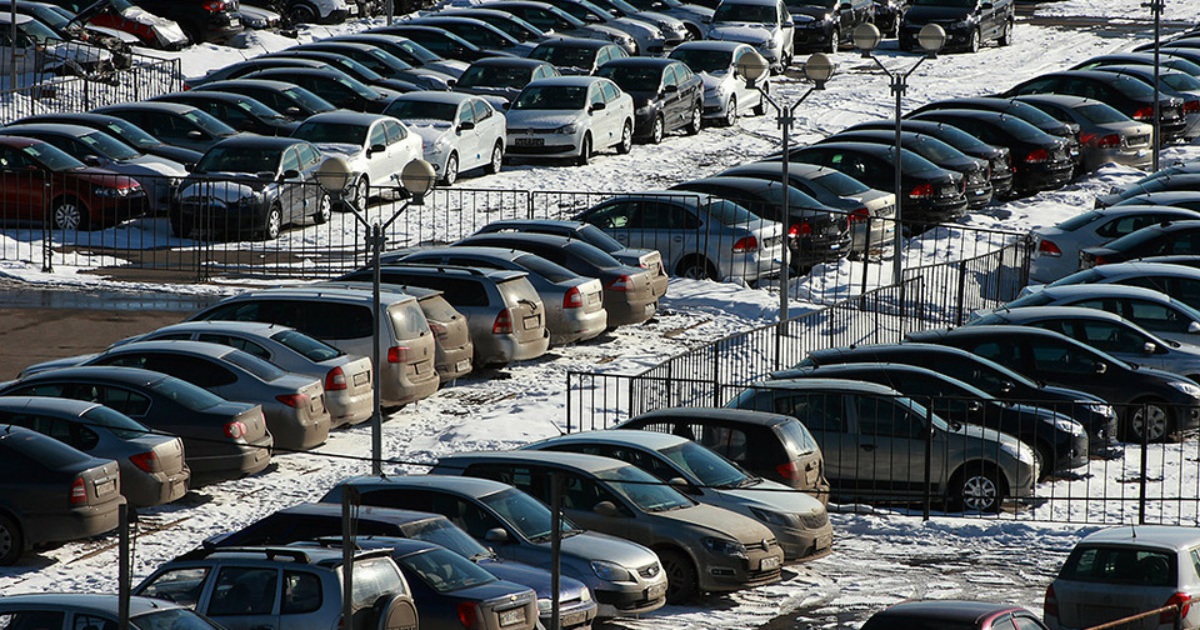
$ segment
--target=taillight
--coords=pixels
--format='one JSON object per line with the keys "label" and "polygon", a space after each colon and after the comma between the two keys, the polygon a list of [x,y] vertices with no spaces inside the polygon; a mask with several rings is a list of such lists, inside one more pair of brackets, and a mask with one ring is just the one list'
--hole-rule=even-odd
{"label": "taillight", "polygon": [[1113,148],[1121,146],[1121,138],[1119,134],[1108,134],[1096,140],[1096,146],[1100,148]]}
{"label": "taillight", "polygon": [[1050,158],[1049,153],[1046,149],[1038,148],[1030,151],[1025,157],[1024,161],[1031,164],[1036,163],[1046,163]]}
{"label": "taillight", "polygon": [[493,334],[512,334],[513,330],[511,312],[507,308],[500,311],[495,319],[492,330]]}
{"label": "taillight", "polygon": [[1038,249],[1039,254],[1048,257],[1062,257],[1062,251],[1054,242],[1044,239],[1039,242]]}
{"label": "taillight", "polygon": [[744,253],[756,251],[758,247],[757,237],[753,236],[748,236],[740,239],[734,243],[732,250],[735,253]]}
{"label": "taillight", "polygon": [[448,328],[444,325],[439,323],[429,322],[429,326],[432,332],[440,339],[445,338],[448,334]]}
{"label": "taillight", "polygon": [[397,364],[408,363],[408,358],[409,348],[405,346],[393,346],[388,348],[387,353],[387,363]]}
{"label": "taillight", "polygon": [[325,380],[324,387],[325,391],[345,391],[348,387],[348,383],[344,372],[341,367],[335,367],[327,373]]}
{"label": "taillight", "polygon": [[232,439],[239,439],[245,437],[248,433],[248,429],[244,422],[240,421],[234,421],[226,424],[224,428],[224,431],[227,436]]}
{"label": "taillight", "polygon": [[1111,261],[1106,260],[1104,256],[1100,255],[1094,255],[1091,259],[1093,266],[1097,266],[1107,264]]}
{"label": "taillight", "polygon": [[562,307],[566,309],[581,308],[584,304],[583,296],[578,287],[571,287],[566,293],[563,298]]}
{"label": "taillight", "polygon": [[607,287],[610,290],[623,292],[629,290],[632,284],[632,279],[627,275],[622,275],[613,280]]}
{"label": "taillight", "polygon": [[282,394],[276,396],[276,400],[292,408],[301,408],[307,406],[310,400],[309,396],[302,394]]}
{"label": "taillight", "polygon": [[458,618],[463,627],[467,630],[473,630],[480,627],[478,611],[478,605],[474,602],[465,601],[458,604],[457,609]]}
{"label": "taillight", "polygon": [[1139,107],[1133,114],[1132,118],[1139,120],[1153,120],[1154,110],[1153,106]]}
{"label": "taillight", "polygon": [[1044,618],[1055,617],[1056,619],[1059,615],[1059,612],[1057,598],[1054,590],[1053,585],[1049,585],[1045,591],[1043,613]]}
{"label": "taillight", "polygon": [[783,478],[789,480],[794,480],[800,478],[800,472],[798,466],[794,461],[779,465],[776,469],[778,474]]}
{"label": "taillight", "polygon": [[934,186],[930,183],[916,185],[908,194],[910,199],[922,199],[931,198],[934,193]]}
{"label": "taillight", "polygon": [[1184,114],[1189,114],[1200,113],[1200,100],[1190,100],[1185,102],[1182,109]]}
{"label": "taillight", "polygon": [[865,207],[861,207],[853,210],[850,214],[849,222],[854,223],[867,222],[871,219],[869,209]]}
{"label": "taillight", "polygon": [[209,0],[201,5],[204,10],[211,13],[219,13],[225,10],[226,6],[224,0]]}
{"label": "taillight", "polygon": [[1185,593],[1177,592],[1170,597],[1163,606],[1173,608],[1160,614],[1160,624],[1174,624],[1177,615],[1186,617],[1190,609],[1191,601],[1191,596]]}
{"label": "taillight", "polygon": [[88,499],[85,480],[81,477],[77,477],[72,484],[70,494],[70,504],[75,505],[86,504]]}
{"label": "taillight", "polygon": [[808,236],[812,234],[813,230],[811,224],[806,221],[798,223],[793,223],[790,227],[788,232],[789,238],[796,238],[802,236]]}
{"label": "taillight", "polygon": [[154,451],[150,451],[131,455],[128,459],[139,469],[148,473],[153,473],[161,471],[161,462]]}
{"label": "taillight", "polygon": [[185,83],[183,86],[183,91],[190,91],[191,87],[189,84]]}

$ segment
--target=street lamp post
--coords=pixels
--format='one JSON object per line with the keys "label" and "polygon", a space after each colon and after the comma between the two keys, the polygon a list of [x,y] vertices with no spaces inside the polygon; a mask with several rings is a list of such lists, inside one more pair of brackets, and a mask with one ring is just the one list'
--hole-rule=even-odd
{"label": "street lamp post", "polygon": [[902,206],[903,202],[901,156],[902,122],[902,98],[907,88],[907,79],[925,60],[935,58],[946,42],[946,32],[937,24],[928,24],[921,28],[917,37],[919,46],[925,53],[916,64],[904,72],[894,71],[885,66],[873,53],[883,37],[872,23],[864,23],[856,28],[853,33],[854,46],[861,51],[863,58],[870,58],[890,79],[890,89],[895,98],[895,109],[894,113],[895,127],[894,186],[896,209],[895,213],[896,227],[894,235],[894,282],[902,285],[902,272],[903,266],[902,251],[903,243]]}
{"label": "street lamp post", "polygon": [[1161,96],[1160,71],[1161,31],[1161,17],[1165,4],[1163,0],[1152,0],[1141,6],[1150,8],[1153,16],[1154,24],[1154,45],[1153,86],[1154,90],[1153,115],[1152,171],[1156,173],[1159,169],[1161,140],[1160,100]]}
{"label": "street lamp post", "polygon": [[[380,296],[381,274],[380,258],[386,243],[385,230],[411,205],[406,200],[387,220],[370,222],[363,216],[365,208],[358,208],[355,197],[347,197],[344,193],[356,176],[344,158],[334,156],[326,159],[320,166],[316,175],[319,184],[331,197],[347,206],[359,224],[368,231],[368,245],[372,257],[373,311],[372,375],[373,385],[372,434],[372,475],[382,476],[382,439],[380,321],[381,300]],[[418,158],[406,165],[401,174],[401,184],[412,194],[412,205],[423,205],[424,196],[433,188],[436,178],[436,174],[431,164]]]}
{"label": "street lamp post", "polygon": [[764,88],[761,80],[770,72],[770,64],[762,55],[752,51],[743,55],[738,62],[737,71],[749,86],[759,91],[764,101],[770,104],[777,114],[777,122],[781,132],[782,163],[781,170],[782,199],[779,218],[783,232],[783,245],[781,258],[780,327],[785,326],[788,319],[788,289],[790,270],[789,254],[790,218],[788,213],[790,184],[789,165],[792,127],[795,121],[795,110],[816,90],[822,90],[834,71],[834,65],[826,54],[817,53],[810,56],[804,64],[803,73],[814,85],[789,106],[780,105]]}

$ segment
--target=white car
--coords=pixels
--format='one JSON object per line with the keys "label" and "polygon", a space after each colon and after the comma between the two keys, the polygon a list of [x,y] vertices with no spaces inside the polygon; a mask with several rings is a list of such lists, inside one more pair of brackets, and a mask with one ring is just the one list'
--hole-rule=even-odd
{"label": "white car", "polygon": [[457,180],[460,173],[482,167],[489,174],[498,173],[501,167],[506,139],[505,117],[494,109],[485,99],[469,94],[427,91],[409,93],[395,99],[384,112],[403,121],[414,134],[420,136],[425,160],[431,163],[443,184],[449,186]]}
{"label": "white car", "polygon": [[5,11],[0,14],[0,32],[4,32],[4,39],[0,44],[0,63],[5,68],[9,68],[15,53],[17,72],[22,74],[35,73],[52,73],[60,75],[89,75],[110,72],[115,69],[112,53],[96,46],[77,41],[65,42],[52,30],[37,20],[27,15],[17,14],[15,22],[17,39],[15,47],[9,35],[14,23],[9,12]]}
{"label": "white car", "polygon": [[366,202],[370,185],[398,185],[401,171],[409,162],[423,157],[420,137],[410,132],[404,124],[391,116],[339,110],[310,116],[292,133],[293,137],[307,140],[315,144],[325,155],[337,155],[346,159],[357,177],[351,187],[347,200],[351,205],[361,208]]}
{"label": "white car", "polygon": [[[723,126],[732,126],[743,112],[763,113],[765,105],[762,93],[735,72],[736,66],[744,55],[754,52],[754,48],[747,44],[728,41],[694,41],[681,44],[668,57],[682,62],[702,79],[704,87],[704,104],[703,117],[705,121],[715,121]],[[769,92],[769,81],[762,78],[761,83],[764,90]]]}
{"label": "white car", "polygon": [[632,98],[610,80],[591,76],[571,76],[536,80],[529,83],[515,99],[508,112],[508,152],[510,156],[533,156],[574,158],[579,165],[587,164],[595,151],[615,147],[618,153],[625,154],[632,149],[634,108]]}
{"label": "white car", "polygon": [[743,42],[755,47],[769,62],[774,73],[781,73],[790,65],[794,55],[794,23],[790,13],[783,0],[722,0],[715,10],[708,38],[712,40]]}

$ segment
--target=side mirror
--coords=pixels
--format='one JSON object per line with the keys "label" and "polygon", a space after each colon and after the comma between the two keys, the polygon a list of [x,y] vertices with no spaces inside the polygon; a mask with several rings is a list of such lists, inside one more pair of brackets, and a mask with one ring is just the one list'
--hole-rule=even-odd
{"label": "side mirror", "polygon": [[303,115],[301,109],[295,106],[293,106],[285,109],[283,113],[291,117],[298,117]]}
{"label": "side mirror", "polygon": [[368,156],[374,153],[382,152],[386,151],[386,147],[381,144],[374,144],[369,147],[368,152]]}
{"label": "side mirror", "polygon": [[978,413],[982,411],[984,407],[982,401],[974,400],[969,402],[967,406],[968,410],[972,413]]}
{"label": "side mirror", "polygon": [[500,108],[506,111],[510,109],[511,103],[507,101],[503,102]]}
{"label": "side mirror", "polygon": [[985,2],[981,4],[981,9],[984,10],[990,10],[994,8],[994,4],[991,2]]}
{"label": "side mirror", "polygon": [[600,17],[594,14],[589,13],[585,17],[584,22],[597,23],[602,21]]}
{"label": "side mirror", "polygon": [[263,180],[274,180],[276,177],[276,173],[272,171],[262,171],[256,173],[256,178]]}
{"label": "side mirror", "polygon": [[1200,333],[1200,322],[1193,321],[1188,324],[1187,331],[1190,334],[1195,334]]}
{"label": "side mirror", "polygon": [[[1095,366],[1095,374],[1100,375],[1106,373],[1107,369],[1107,364],[1102,362],[1098,362]],[[1153,345],[1152,343],[1148,345]]]}
{"label": "side mirror", "polygon": [[197,130],[191,130],[186,133],[186,138],[197,140],[204,139],[205,135],[201,131]]}
{"label": "side mirror", "polygon": [[668,482],[669,485],[683,492],[689,492],[691,488],[690,484],[684,479],[680,477],[673,477]]}
{"label": "side mirror", "polygon": [[463,122],[459,124],[458,129],[460,131],[467,131],[475,129],[475,123],[471,122]]}
{"label": "side mirror", "polygon": [[590,112],[600,111],[606,109],[606,104],[602,102],[592,104],[589,108]]}
{"label": "side mirror", "polygon": [[300,175],[299,171],[293,169],[289,169],[284,171],[282,175],[283,179],[293,179],[299,177]]}
{"label": "side mirror", "polygon": [[484,539],[489,542],[496,543],[507,543],[509,539],[506,529],[501,528],[491,528],[485,534]]}
{"label": "side mirror", "polygon": [[1001,393],[1010,393],[1015,390],[1016,387],[1014,383],[1010,381],[1003,381],[1001,384]]}
{"label": "side mirror", "polygon": [[1159,349],[1156,343],[1150,342],[1146,342],[1143,346],[1142,350],[1144,354],[1150,355],[1155,353]]}
{"label": "side mirror", "polygon": [[90,166],[99,166],[101,163],[100,158],[96,155],[89,154],[89,155],[84,156],[83,162]]}
{"label": "side mirror", "polygon": [[668,85],[664,87],[664,93],[676,93],[679,89],[677,85]]}
{"label": "side mirror", "polygon": [[609,517],[616,517],[620,516],[620,513],[616,506],[610,501],[601,501],[594,506],[593,511],[600,516]]}

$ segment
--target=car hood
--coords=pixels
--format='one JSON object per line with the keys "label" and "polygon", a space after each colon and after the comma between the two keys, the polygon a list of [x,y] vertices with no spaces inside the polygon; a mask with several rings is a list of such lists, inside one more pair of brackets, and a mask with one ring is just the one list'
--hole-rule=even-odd
{"label": "car hood", "polygon": [[[587,562],[594,560],[604,560],[616,563],[627,568],[639,568],[657,562],[657,556],[649,549],[643,546],[621,538],[596,532],[588,531],[582,533],[562,538],[562,554],[572,556]],[[548,550],[551,542],[547,541],[541,544]]]}
{"label": "car hood", "polygon": [[[539,598],[548,598],[552,595],[551,584],[551,575],[547,570],[533,567],[522,563],[496,559],[481,559],[477,564],[500,579],[527,586],[534,589]],[[580,598],[585,587],[582,582],[568,576],[560,575],[560,597],[567,600]]]}
{"label": "car hood", "polygon": [[831,14],[831,9],[811,6],[804,6],[802,7],[789,7],[789,11],[793,17],[793,20],[798,23],[803,23],[823,20]]}
{"label": "car hood", "polygon": [[188,43],[189,39],[178,24],[173,21],[156,15],[136,6],[130,6],[121,12],[122,17],[133,22],[151,27],[159,44],[165,46],[184,44]]}
{"label": "car hood", "polygon": [[525,127],[544,128],[553,128],[580,122],[580,115],[574,112],[548,112],[544,110],[520,111],[510,111],[507,115],[507,125],[509,129]]}
{"label": "car hood", "polygon": [[770,41],[774,35],[774,29],[747,24],[738,24],[729,23],[720,25],[714,25],[709,34],[708,38],[713,40],[734,41],[757,45]]}
{"label": "car hood", "polygon": [[73,41],[47,46],[47,55],[55,60],[70,61],[82,64],[92,64],[112,60],[112,53],[100,48]]}
{"label": "car hood", "polygon": [[[963,424],[956,428],[952,427],[948,431],[951,435],[971,438],[986,442],[1003,444],[1015,449],[1021,450],[1028,454],[1032,462],[1032,453],[1029,447],[1024,445],[1016,438],[1001,432],[975,425]],[[955,437],[951,437],[952,442]]]}
{"label": "car hood", "polygon": [[[179,196],[181,200],[189,198],[202,198],[219,200],[228,203],[238,201],[264,189],[272,181],[264,180],[257,180],[243,173],[205,173],[202,177],[198,177],[185,181],[180,188]],[[234,178],[238,181],[229,181]]]}
{"label": "car hood", "polygon": [[696,74],[701,80],[706,90],[714,88],[732,80],[731,72],[723,72],[714,74],[706,72],[701,72]]}
{"label": "car hood", "polygon": [[631,34],[634,31],[638,31],[647,36],[653,36],[657,28],[643,21],[625,17],[614,19],[612,23],[621,24],[621,30]]}
{"label": "car hood", "polygon": [[930,6],[913,6],[908,9],[903,20],[907,23],[922,24],[933,22],[939,22],[958,21],[966,18],[970,12],[969,8]]}
{"label": "car hood", "polygon": [[654,517],[678,522],[676,531],[685,531],[700,528],[707,530],[711,535],[734,540],[747,545],[759,544],[766,539],[775,539],[774,534],[764,525],[750,518],[725,509],[709,505],[700,504],[689,508],[652,514]]}
{"label": "car hood", "polygon": [[186,169],[180,164],[176,162],[149,154],[144,154],[135,158],[122,162],[128,165],[136,165],[142,167],[151,173],[167,176],[180,177],[186,177],[188,173]]}
{"label": "car hood", "polygon": [[363,147],[350,143],[317,143],[317,147],[325,154],[336,154],[352,161],[361,157],[364,151]]}
{"label": "car hood", "polygon": [[767,480],[761,480],[758,484],[744,488],[732,489],[718,489],[717,492],[739,503],[765,509],[776,512],[795,514],[818,514],[825,511],[825,507],[816,499],[809,495],[779,483]]}
{"label": "car hood", "polygon": [[447,121],[429,120],[414,120],[406,123],[409,130],[420,136],[425,144],[431,144],[449,133],[451,128],[451,123]]}

